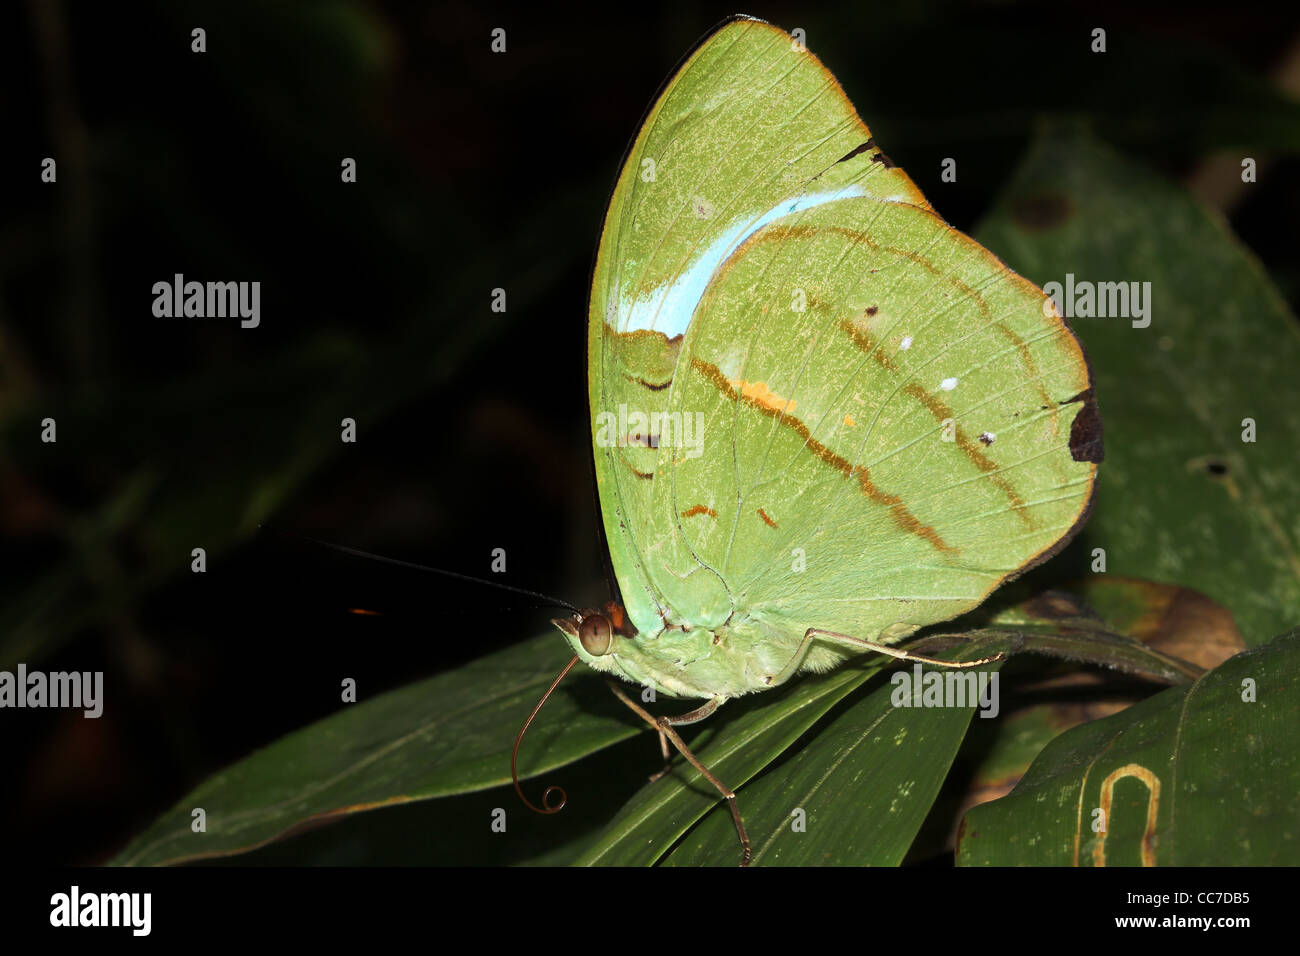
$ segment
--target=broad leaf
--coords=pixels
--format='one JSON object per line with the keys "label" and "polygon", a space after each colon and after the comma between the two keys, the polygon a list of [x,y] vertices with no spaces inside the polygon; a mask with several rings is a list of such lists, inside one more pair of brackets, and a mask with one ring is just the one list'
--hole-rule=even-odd
{"label": "broad leaf", "polygon": [[957,846],[960,865],[1273,865],[1294,862],[1300,847],[1300,752],[1295,745],[1295,728],[1300,717],[1300,629],[1229,660],[1189,687],[1173,687],[1114,716],[1077,727],[1052,741],[1010,796],[974,808],[967,814]]}
{"label": "broad leaf", "polygon": [[[1157,691],[1148,680],[1134,680],[1125,674],[1098,668],[1056,667],[1029,672],[1022,668],[1003,679],[1002,709],[995,721],[975,721],[929,821],[908,855],[919,860],[953,851],[959,822],[970,808],[1007,795],[1024,775],[1036,756],[1057,736],[1075,726],[1114,715]],[[1027,605],[1045,610],[1079,601],[1116,631],[1138,639],[1153,652],[1152,671],[1169,655],[1202,669],[1212,669],[1245,648],[1229,612],[1195,591],[1112,575],[1094,575],[1070,585],[1069,592],[1054,592]],[[1005,620],[1019,608],[998,616]]]}
{"label": "broad leaf", "polygon": [[1085,567],[1095,560],[1092,549],[1105,549],[1107,572],[1155,579],[1197,589],[1232,610],[1247,644],[1257,644],[1300,620],[1300,482],[1295,449],[1300,446],[1300,402],[1296,401],[1295,374],[1300,365],[1300,327],[1253,257],[1218,219],[1173,185],[1120,157],[1077,128],[1045,130],[1016,173],[1003,200],[976,236],[1015,268],[1039,284],[1075,282],[1150,282],[1149,327],[1135,327],[1131,318],[1074,318],[1070,323],[1089,350],[1108,458],[1100,473],[1097,503],[1084,535],[1071,551]]}
{"label": "broad leaf", "polygon": [[[900,861],[930,807],[969,723],[972,707],[900,708],[892,715],[891,685],[879,686],[806,738],[788,765],[770,766],[792,743],[875,674],[876,669],[849,669],[797,682],[776,701],[747,710],[731,723],[718,727],[694,753],[720,779],[737,792],[742,816],[753,821],[754,863],[822,862],[895,864]],[[688,829],[690,834],[665,862],[726,864],[735,860],[737,843],[731,820],[716,791],[694,770],[685,766],[668,777],[648,784],[624,809],[599,839],[587,847],[578,862],[589,864],[645,864],[660,861]],[[1078,659],[1120,660],[1140,671],[1145,651],[1096,619],[1076,619],[1068,630],[1053,632],[1040,616],[1021,611],[1019,625],[1006,624],[970,634],[943,637],[950,649],[936,656],[967,661],[1011,649],[1030,649]],[[789,830],[791,810],[801,806],[812,819],[812,808],[818,811],[823,826],[797,835]],[[1147,671],[1158,679],[1183,680],[1160,656],[1145,657]],[[906,741],[906,757],[877,763],[879,752]],[[789,802],[799,793],[809,794],[806,805]],[[763,778],[750,787],[740,787],[766,768]],[[927,641],[917,645],[917,650],[934,655]],[[689,829],[708,812],[711,816],[695,830]]]}
{"label": "broad leaf", "polygon": [[[113,862],[129,865],[170,863],[244,851],[266,843],[308,823],[374,808],[495,787],[509,780],[510,752],[515,732],[568,656],[559,635],[551,633],[480,659],[464,667],[348,707],[340,713],[288,735],[210,778],[179,802],[128,846]],[[622,718],[623,709],[597,680],[585,674],[558,690],[530,731],[520,755],[520,775],[538,775],[636,734],[637,725]],[[191,810],[202,807],[206,814],[206,833],[193,833]]]}
{"label": "broad leaf", "polygon": [[[908,850],[946,776],[972,717],[978,698],[970,698],[968,706],[895,706],[900,690],[892,681],[884,682],[846,708],[788,761],[774,765],[742,792],[741,805],[753,845],[753,865],[897,865]],[[674,866],[718,863],[729,838],[735,840],[731,818],[725,807],[716,807],[664,861]],[[995,653],[1010,642],[980,637],[966,645],[958,658]],[[933,670],[943,679],[976,680],[978,675],[996,673],[998,662],[972,671]],[[989,700],[998,700],[995,683]]]}

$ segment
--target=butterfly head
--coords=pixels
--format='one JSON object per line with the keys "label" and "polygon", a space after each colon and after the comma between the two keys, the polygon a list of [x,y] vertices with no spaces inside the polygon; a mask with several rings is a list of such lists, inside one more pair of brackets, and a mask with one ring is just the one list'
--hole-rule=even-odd
{"label": "butterfly head", "polygon": [[578,638],[584,649],[592,656],[599,657],[611,653],[614,645],[614,635],[611,623],[603,614],[593,614],[583,618],[578,627]]}
{"label": "butterfly head", "polygon": [[585,662],[602,670],[609,669],[613,665],[609,659],[616,653],[620,641],[628,636],[623,632],[626,617],[621,606],[612,603],[601,610],[587,609],[565,618],[553,619],[553,623],[565,634],[574,650]]}

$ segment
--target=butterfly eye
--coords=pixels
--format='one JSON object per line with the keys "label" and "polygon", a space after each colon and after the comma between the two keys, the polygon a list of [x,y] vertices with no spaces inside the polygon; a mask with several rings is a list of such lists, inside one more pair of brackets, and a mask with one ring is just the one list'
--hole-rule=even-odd
{"label": "butterfly eye", "polygon": [[609,620],[602,614],[590,614],[583,619],[579,626],[578,633],[581,644],[588,654],[597,657],[609,654],[612,650],[613,634]]}

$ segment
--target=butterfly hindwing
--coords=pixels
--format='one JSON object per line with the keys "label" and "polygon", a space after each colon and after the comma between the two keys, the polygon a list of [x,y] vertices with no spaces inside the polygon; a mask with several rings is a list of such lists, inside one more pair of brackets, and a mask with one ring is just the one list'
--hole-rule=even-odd
{"label": "butterfly hindwing", "polygon": [[703,576],[692,568],[708,567],[725,586],[727,602],[797,634],[814,625],[875,639],[889,627],[946,620],[975,606],[1000,582],[1052,547],[1076,522],[1089,501],[1095,464],[1074,459],[1070,446],[1078,395],[1089,386],[1082,354],[1043,294],[925,209],[861,198],[848,198],[814,208],[756,232],[716,275],[683,343],[669,411],[705,410],[703,453],[695,459],[661,447],[659,468],[668,478],[655,486],[651,538],[672,543],[649,569],[653,581],[675,606],[708,621],[711,609],[697,604],[701,587],[680,595],[675,582]]}

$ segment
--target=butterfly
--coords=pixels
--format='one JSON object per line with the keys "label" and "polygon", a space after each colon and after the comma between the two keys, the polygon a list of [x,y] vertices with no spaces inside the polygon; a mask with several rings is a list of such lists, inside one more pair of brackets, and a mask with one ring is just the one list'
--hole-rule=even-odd
{"label": "butterfly", "polygon": [[748,839],[732,792],[693,756],[673,728],[707,717],[730,699],[780,686],[802,672],[826,671],[863,652],[906,654],[889,645],[978,606],[999,585],[1059,551],[1087,517],[1101,454],[1100,425],[1085,355],[1048,295],[940,218],[907,175],[887,158],[831,73],[790,33],[743,16],[722,25],[689,54],[654,102],[626,156],[604,219],[589,301],[587,363],[595,476],[617,600],[555,621],[579,660],[599,672],[702,705],[678,717],[653,717],[615,686],[616,694],[660,733],[665,760],[670,741],[728,800],[747,863]]}

